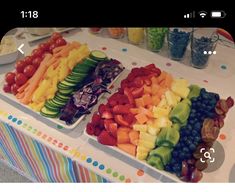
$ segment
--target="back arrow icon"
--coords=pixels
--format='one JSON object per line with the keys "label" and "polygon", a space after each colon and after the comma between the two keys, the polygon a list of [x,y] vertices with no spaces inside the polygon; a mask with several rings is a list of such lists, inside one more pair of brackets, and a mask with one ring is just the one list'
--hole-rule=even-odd
{"label": "back arrow icon", "polygon": [[23,55],[24,53],[22,50],[22,49],[24,45],[25,44],[21,44],[18,48],[18,52],[19,50]]}

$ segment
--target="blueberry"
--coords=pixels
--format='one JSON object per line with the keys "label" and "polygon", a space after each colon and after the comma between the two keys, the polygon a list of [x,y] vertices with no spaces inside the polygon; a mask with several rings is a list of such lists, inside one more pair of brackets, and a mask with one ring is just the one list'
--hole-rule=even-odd
{"label": "blueberry", "polygon": [[172,153],[172,157],[175,158],[177,158],[178,154],[178,152],[174,150]]}
{"label": "blueberry", "polygon": [[195,151],[196,147],[194,144],[190,144],[189,147],[190,151]]}
{"label": "blueberry", "polygon": [[194,138],[195,142],[199,142],[198,143],[201,141],[201,137],[198,136]]}

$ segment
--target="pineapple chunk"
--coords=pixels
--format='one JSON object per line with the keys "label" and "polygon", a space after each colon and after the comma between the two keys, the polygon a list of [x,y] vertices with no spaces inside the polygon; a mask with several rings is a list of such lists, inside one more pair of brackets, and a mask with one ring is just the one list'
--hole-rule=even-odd
{"label": "pineapple chunk", "polygon": [[165,97],[162,97],[160,103],[159,102],[158,107],[162,107],[166,105],[167,105],[167,101]]}
{"label": "pineapple chunk", "polygon": [[152,135],[157,136],[160,131],[160,128],[155,127],[150,125],[148,125],[148,133]]}
{"label": "pineapple chunk", "polygon": [[143,160],[147,159],[148,153],[149,152],[142,152],[144,153],[137,152],[136,157],[138,158],[136,159]]}
{"label": "pineapple chunk", "polygon": [[144,147],[144,146],[139,145],[138,147],[137,145],[137,153],[147,153],[152,150],[152,149]]}
{"label": "pineapple chunk", "polygon": [[156,107],[154,105],[153,110],[153,112],[154,118],[158,118],[166,116],[168,116],[170,112],[171,108],[169,106],[159,107],[160,106]]}
{"label": "pineapple chunk", "polygon": [[149,134],[144,132],[140,132],[139,138],[140,140],[144,140],[152,143],[156,143],[155,142],[157,138],[156,136],[152,135]]}
{"label": "pineapple chunk", "polygon": [[177,100],[175,94],[171,91],[169,90],[165,92],[166,100],[167,100],[167,104],[172,107],[176,106],[177,104]]}
{"label": "pineapple chunk", "polygon": [[154,143],[146,140],[141,140],[143,139],[139,140],[138,145],[139,146],[141,146],[151,149],[155,148],[155,141]]}
{"label": "pineapple chunk", "polygon": [[168,117],[161,117],[157,119],[157,126],[158,128],[171,127],[172,123],[169,119]]}
{"label": "pineapple chunk", "polygon": [[176,84],[175,84],[173,85],[172,86],[172,91],[182,98],[187,98],[188,95],[190,91],[191,90],[187,87],[183,87]]}
{"label": "pineapple chunk", "polygon": [[137,131],[143,132],[147,132],[148,126],[146,125],[138,124],[134,124],[133,127],[134,130]]}

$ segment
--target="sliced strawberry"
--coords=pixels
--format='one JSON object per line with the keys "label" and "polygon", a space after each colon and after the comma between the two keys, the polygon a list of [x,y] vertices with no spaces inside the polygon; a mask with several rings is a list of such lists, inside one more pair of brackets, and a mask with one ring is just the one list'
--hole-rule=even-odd
{"label": "sliced strawberry", "polygon": [[144,87],[143,86],[139,88],[136,88],[131,92],[134,98],[138,98],[142,96],[144,92]]}
{"label": "sliced strawberry", "polygon": [[102,118],[105,119],[112,119],[113,117],[112,113],[109,111],[104,111],[101,115]]}
{"label": "sliced strawberry", "polygon": [[102,118],[99,123],[99,127],[100,129],[104,129],[104,120]]}
{"label": "sliced strawberry", "polygon": [[121,88],[123,89],[127,87],[128,87],[128,83],[129,83],[127,79],[125,79],[121,81]]}
{"label": "sliced strawberry", "polygon": [[107,106],[104,104],[100,104],[98,108],[98,109],[99,114],[101,114],[105,111],[107,110]]}
{"label": "sliced strawberry", "polygon": [[145,78],[144,81],[144,83],[148,86],[150,86],[152,83],[150,79],[149,78]]}
{"label": "sliced strawberry", "polygon": [[144,83],[143,77],[136,77],[134,81],[136,87],[141,87],[145,84]]}
{"label": "sliced strawberry", "polygon": [[86,132],[90,135],[94,135],[95,129],[95,128],[92,123],[88,123],[86,127]]}
{"label": "sliced strawberry", "polygon": [[116,114],[128,114],[129,113],[129,109],[128,106],[122,105],[117,105],[113,107],[113,113]]}
{"label": "sliced strawberry", "polygon": [[116,138],[117,138],[117,133],[118,127],[117,123],[113,123],[109,124],[109,131],[108,132],[113,136]]}
{"label": "sliced strawberry", "polygon": [[94,134],[95,136],[99,136],[102,131],[99,127],[95,127]]}
{"label": "sliced strawberry", "polygon": [[101,119],[100,115],[96,114],[95,113],[92,117],[92,124],[95,126],[99,125]]}
{"label": "sliced strawberry", "polygon": [[121,94],[120,94],[119,98],[116,99],[119,101],[117,101],[119,105],[122,105],[130,103],[129,102],[129,101],[126,95],[123,94],[125,93]]}
{"label": "sliced strawberry", "polygon": [[134,104],[135,103],[134,100],[133,96],[129,89],[127,88],[124,89],[124,94],[126,95],[128,99],[130,104]]}
{"label": "sliced strawberry", "polygon": [[105,119],[104,122],[104,127],[108,132],[109,130],[109,128],[110,124],[115,123],[115,121],[111,119]]}
{"label": "sliced strawberry", "polygon": [[104,129],[97,138],[98,142],[104,145],[116,146],[115,145],[117,144],[117,140],[106,131]]}
{"label": "sliced strawberry", "polygon": [[126,121],[125,120],[122,115],[115,115],[114,118],[117,123],[122,126],[129,127],[129,123]]}
{"label": "sliced strawberry", "polygon": [[133,114],[130,113],[124,116],[123,117],[126,122],[130,125],[134,122],[135,118]]}

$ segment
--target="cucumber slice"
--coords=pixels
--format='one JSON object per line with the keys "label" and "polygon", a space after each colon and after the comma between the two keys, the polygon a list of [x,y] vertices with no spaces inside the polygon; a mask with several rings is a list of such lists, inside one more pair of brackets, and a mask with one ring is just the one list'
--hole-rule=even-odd
{"label": "cucumber slice", "polygon": [[69,78],[76,78],[80,77],[83,78],[87,76],[89,74],[85,73],[77,72],[72,72],[69,76]]}
{"label": "cucumber slice", "polygon": [[64,106],[67,102],[69,100],[66,100],[62,99],[57,96],[56,95],[53,99],[55,103],[56,102],[59,106],[60,105]]}
{"label": "cucumber slice", "polygon": [[69,89],[70,90],[72,88],[68,86],[63,84],[60,82],[57,86],[59,90],[68,90]]}
{"label": "cucumber slice", "polygon": [[69,95],[73,93],[74,91],[74,89],[59,89],[58,92],[63,95]]}
{"label": "cucumber slice", "polygon": [[56,93],[56,97],[58,97],[64,100],[69,100],[70,98],[71,97],[67,95],[67,96],[58,92]]}
{"label": "cucumber slice", "polygon": [[92,66],[84,64],[80,64],[75,67],[74,68],[72,71],[74,72],[81,73],[87,73],[93,68],[94,68],[92,64]]}
{"label": "cucumber slice", "polygon": [[86,58],[81,65],[89,67],[93,69],[94,68],[97,66],[98,62],[93,60],[94,59],[88,58]]}
{"label": "cucumber slice", "polygon": [[67,81],[63,80],[65,81],[62,81],[61,83],[65,88],[69,89],[75,87],[77,83],[71,83]]}
{"label": "cucumber slice", "polygon": [[70,83],[75,83],[73,84],[77,83],[76,84],[81,81],[82,81],[82,78],[73,79],[66,77],[65,80],[66,81]]}
{"label": "cucumber slice", "polygon": [[51,100],[54,106],[58,107],[59,108],[63,107],[66,103],[67,102],[64,102],[54,98],[54,99]]}
{"label": "cucumber slice", "polygon": [[58,111],[52,111],[45,107],[43,107],[40,112],[40,114],[46,117],[53,118],[55,118],[59,116],[60,112]]}
{"label": "cucumber slice", "polygon": [[93,50],[95,51],[91,51],[89,58],[90,56],[90,58],[95,60],[98,61],[102,61],[106,59],[107,59],[107,55],[103,52],[98,50]]}
{"label": "cucumber slice", "polygon": [[56,112],[60,111],[60,108],[54,106],[48,103],[46,103],[44,107],[46,107],[48,110]]}

